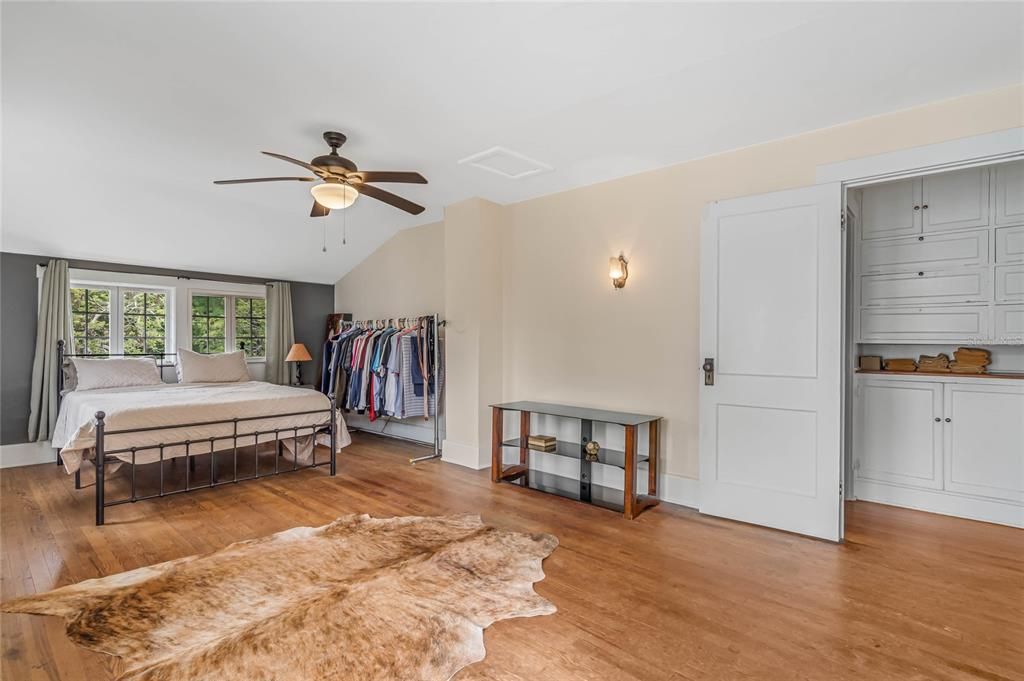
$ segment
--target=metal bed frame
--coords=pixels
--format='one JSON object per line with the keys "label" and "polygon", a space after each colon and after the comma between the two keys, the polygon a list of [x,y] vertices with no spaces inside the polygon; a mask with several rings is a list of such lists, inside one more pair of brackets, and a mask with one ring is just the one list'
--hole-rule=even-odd
{"label": "metal bed frame", "polygon": [[[106,415],[102,410],[95,413],[96,440],[94,461],[96,469],[95,498],[96,526],[104,525],[105,509],[109,507],[216,487],[329,464],[331,477],[336,475],[336,430],[337,408],[335,395],[330,393],[330,409],[325,409],[256,416],[107,431],[105,421]],[[116,449],[105,449],[106,437],[158,430],[168,430],[220,424],[232,425],[232,435],[191,440],[182,440],[135,447],[123,447]],[[117,456],[131,453],[130,496],[108,501],[105,495],[105,467],[107,463],[122,462]],[[159,450],[159,492],[141,496],[137,495],[136,476],[136,453],[148,450]],[[184,489],[164,490],[164,449],[184,445],[187,464]],[[248,422],[266,419],[302,416],[312,414],[329,414],[329,424],[276,429],[239,431],[239,426]],[[64,360],[71,357],[151,357],[165,359],[177,353],[96,354],[88,355],[64,353],[64,340],[59,340],[57,344],[58,375],[57,382],[57,404],[59,412],[64,390]],[[208,453],[191,454],[191,446],[208,443],[211,460],[209,480],[203,484],[193,485],[192,474],[195,470],[195,457]],[[272,441],[277,444],[273,473],[260,473],[259,458],[260,435],[274,435]],[[254,475],[238,477],[238,438],[251,438],[253,450]],[[300,431],[313,437],[312,456],[308,464],[298,465],[298,439]],[[232,454],[231,479],[220,480],[217,475],[216,454],[231,450]],[[330,461],[316,462],[316,437],[317,433],[328,433],[330,438]],[[293,438],[293,459],[291,467],[281,467],[283,443],[289,437]],[[81,489],[80,470],[75,472],[75,489]],[[222,449],[214,449],[214,442],[231,441]],[[168,364],[158,364],[162,371]],[[174,462],[181,455],[169,458]],[[62,463],[58,453],[57,464]]]}

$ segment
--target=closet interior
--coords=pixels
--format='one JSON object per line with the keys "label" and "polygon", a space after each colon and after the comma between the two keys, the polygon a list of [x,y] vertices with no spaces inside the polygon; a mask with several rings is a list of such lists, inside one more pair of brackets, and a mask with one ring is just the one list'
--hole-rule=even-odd
{"label": "closet interior", "polygon": [[846,497],[1024,527],[1024,161],[1017,160],[847,188],[849,382]]}

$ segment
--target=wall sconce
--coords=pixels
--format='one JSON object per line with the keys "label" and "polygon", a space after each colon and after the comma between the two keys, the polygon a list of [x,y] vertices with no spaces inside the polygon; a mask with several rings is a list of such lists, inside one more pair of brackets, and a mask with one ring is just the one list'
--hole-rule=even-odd
{"label": "wall sconce", "polygon": [[622,253],[620,256],[609,258],[609,276],[615,289],[622,289],[625,285],[628,275],[628,262]]}

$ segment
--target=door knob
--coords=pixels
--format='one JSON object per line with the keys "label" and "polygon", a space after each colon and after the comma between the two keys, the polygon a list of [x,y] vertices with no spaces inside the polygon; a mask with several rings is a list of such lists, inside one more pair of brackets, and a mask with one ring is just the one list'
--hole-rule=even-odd
{"label": "door knob", "polygon": [[936,422],[941,422],[942,419],[939,417],[935,417],[934,420]]}
{"label": "door knob", "polygon": [[951,418],[945,418],[945,422],[947,423],[951,422]]}
{"label": "door knob", "polygon": [[704,375],[705,385],[710,386],[714,385],[714,358],[705,358],[702,368]]}

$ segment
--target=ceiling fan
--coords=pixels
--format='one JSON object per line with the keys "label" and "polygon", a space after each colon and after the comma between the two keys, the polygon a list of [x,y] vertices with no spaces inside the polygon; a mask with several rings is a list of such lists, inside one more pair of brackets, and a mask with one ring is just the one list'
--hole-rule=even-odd
{"label": "ceiling fan", "polygon": [[309,217],[324,217],[332,210],[347,208],[361,195],[368,196],[415,215],[422,213],[425,208],[399,196],[374,186],[369,183],[405,183],[426,184],[427,180],[418,172],[390,171],[362,171],[350,160],[339,155],[336,150],[346,142],[346,136],[340,132],[328,131],[323,133],[323,137],[332,150],[328,154],[319,156],[307,162],[279,154],[265,151],[260,153],[301,166],[314,173],[317,177],[272,177],[213,181],[217,185],[280,181],[321,182],[310,188],[315,201]]}

